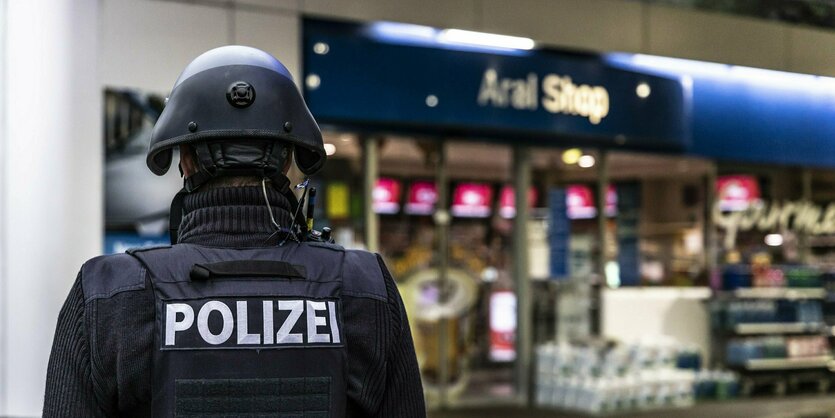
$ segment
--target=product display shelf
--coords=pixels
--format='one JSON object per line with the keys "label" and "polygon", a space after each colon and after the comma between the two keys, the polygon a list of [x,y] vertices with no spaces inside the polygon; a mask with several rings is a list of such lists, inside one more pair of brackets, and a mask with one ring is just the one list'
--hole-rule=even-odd
{"label": "product display shelf", "polygon": [[719,296],[727,298],[746,299],[774,299],[791,300],[814,299],[822,299],[826,297],[827,293],[825,289],[820,287],[800,288],[774,287],[749,287],[736,289],[732,291],[724,291],[719,293]]}
{"label": "product display shelf", "polygon": [[752,371],[796,370],[803,369],[829,369],[833,362],[833,357],[829,355],[794,358],[774,358],[752,359],[748,360],[745,365],[745,369]]}
{"label": "product display shelf", "polygon": [[828,391],[835,366],[835,361],[824,339],[835,334],[835,326],[831,328],[820,309],[831,294],[824,286],[806,287],[775,287],[746,287],[717,291],[712,303],[713,321],[713,352],[718,363],[738,373],[740,377],[740,394],[745,397],[766,389],[778,397],[790,392],[814,389],[820,392]]}
{"label": "product display shelf", "polygon": [[767,322],[763,323],[739,323],[734,326],[732,332],[736,335],[782,334],[818,334],[826,330],[826,324],[822,322],[818,323],[796,322],[791,323],[781,322]]}

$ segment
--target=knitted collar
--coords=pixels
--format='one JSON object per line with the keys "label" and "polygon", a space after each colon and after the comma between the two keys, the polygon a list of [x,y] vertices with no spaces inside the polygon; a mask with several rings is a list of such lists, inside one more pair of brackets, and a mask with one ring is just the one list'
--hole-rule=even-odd
{"label": "knitted collar", "polygon": [[[186,196],[183,203],[184,213],[180,226],[178,242],[217,247],[261,247],[275,245],[287,238],[285,233],[277,231],[270,218],[263,190],[259,187],[227,187],[194,192]],[[288,199],[276,190],[268,187],[267,194],[275,221],[283,228],[291,227],[292,205]]]}

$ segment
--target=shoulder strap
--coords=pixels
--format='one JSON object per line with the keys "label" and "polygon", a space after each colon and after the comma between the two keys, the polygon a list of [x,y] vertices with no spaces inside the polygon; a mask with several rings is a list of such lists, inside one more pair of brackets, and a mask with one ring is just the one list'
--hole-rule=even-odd
{"label": "shoulder strap", "polygon": [[379,262],[375,253],[358,250],[346,250],[345,254],[343,270],[343,293],[358,297],[365,297],[387,301],[387,294],[385,282]]}
{"label": "shoulder strap", "polygon": [[170,209],[169,218],[169,233],[171,244],[172,246],[178,242],[178,236],[180,224],[183,216],[183,208],[185,195],[188,193],[187,188],[183,187],[173,198]]}

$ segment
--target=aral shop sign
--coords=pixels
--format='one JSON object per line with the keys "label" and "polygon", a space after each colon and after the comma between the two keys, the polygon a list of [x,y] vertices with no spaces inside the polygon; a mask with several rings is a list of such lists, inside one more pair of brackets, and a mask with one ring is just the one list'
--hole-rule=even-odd
{"label": "aral shop sign", "polygon": [[752,205],[747,209],[742,211],[723,213],[718,204],[714,206],[713,217],[716,224],[726,232],[724,243],[725,248],[729,249],[734,248],[738,232],[754,230],[765,232],[791,231],[815,235],[835,234],[835,203],[830,203],[826,208],[807,201],[788,201],[786,202],[771,202]]}
{"label": "aral shop sign", "polygon": [[487,69],[483,75],[477,101],[480,106],[491,106],[499,108],[505,108],[509,107],[519,110],[535,111],[540,107],[553,114],[577,115],[587,118],[592,124],[597,125],[609,114],[610,99],[608,91],[603,86],[593,86],[586,84],[575,84],[570,76],[563,76],[556,74],[549,74],[543,77],[540,84],[538,74],[529,73],[526,78],[519,79],[509,78],[501,78],[495,69]]}
{"label": "aral shop sign", "polygon": [[678,77],[669,77],[640,72],[614,65],[603,56],[545,49],[514,51],[456,46],[425,39],[391,22],[352,23],[305,19],[303,31],[304,45],[304,91],[306,103],[319,122],[348,129],[432,135],[439,138],[460,137],[491,139],[510,144],[573,146],[679,153],[687,149],[692,131],[689,117],[693,99]]}

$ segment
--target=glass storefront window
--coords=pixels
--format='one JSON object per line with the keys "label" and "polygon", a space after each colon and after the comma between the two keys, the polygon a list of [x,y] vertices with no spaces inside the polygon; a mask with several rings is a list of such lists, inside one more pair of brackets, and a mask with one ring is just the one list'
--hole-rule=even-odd
{"label": "glass storefront window", "polygon": [[[380,220],[380,249],[396,277],[411,319],[414,339],[429,403],[452,405],[505,398],[510,402],[516,394],[514,380],[516,309],[510,255],[512,221],[502,209],[501,196],[510,179],[511,160],[509,147],[473,143],[411,138],[387,137],[380,141],[380,170],[375,191],[375,208]],[[448,181],[441,185],[437,176],[440,163]],[[442,248],[439,233],[442,227],[448,238],[446,249]],[[449,222],[438,222],[438,208],[448,218]],[[442,200],[448,203],[444,209],[437,206]]]}
{"label": "glass storefront window", "polygon": [[[684,286],[703,285],[707,283],[704,231],[707,219],[705,183],[713,164],[703,159],[643,153],[611,152],[606,153],[590,150],[560,149],[535,149],[534,176],[543,179],[547,191],[561,190],[566,200],[565,209],[568,259],[564,277],[585,278],[600,275],[608,287],[644,285]],[[601,172],[599,165],[606,163],[605,222],[598,218],[598,191]],[[580,158],[589,158],[594,164],[580,164]],[[546,214],[550,219],[557,215],[552,208]],[[559,278],[558,272],[552,272],[552,278]],[[601,225],[606,231],[601,235]]]}
{"label": "glass storefront window", "polygon": [[[705,239],[705,230],[708,222],[707,193],[706,184],[713,167],[711,162],[697,158],[663,155],[616,152],[610,155],[610,179],[618,193],[618,211],[614,235],[621,265],[621,274],[625,276],[631,262],[637,262],[631,273],[637,275],[640,281],[629,283],[655,286],[705,286],[708,278]],[[634,229],[637,240],[637,254],[625,254],[630,238],[630,229]],[[631,212],[634,219],[627,219]]]}
{"label": "glass storefront window", "polygon": [[[379,228],[378,249],[396,280],[407,309],[429,406],[455,406],[482,403],[515,403],[518,399],[517,374],[517,296],[513,274],[512,247],[515,208],[512,173],[513,165],[512,150],[510,146],[429,138],[392,136],[367,137],[348,132],[325,131],[325,141],[335,147],[326,169],[314,183],[319,189],[317,227],[332,226],[338,244],[365,248],[363,210],[374,211]],[[369,202],[363,201],[363,141],[376,140],[378,170]],[[535,190],[531,199],[539,198]]]}

